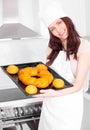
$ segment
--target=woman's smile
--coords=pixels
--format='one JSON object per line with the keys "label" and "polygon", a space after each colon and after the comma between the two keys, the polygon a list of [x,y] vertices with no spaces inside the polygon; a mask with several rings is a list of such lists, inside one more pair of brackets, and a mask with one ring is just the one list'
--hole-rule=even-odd
{"label": "woman's smile", "polygon": [[56,20],[51,24],[50,24],[49,28],[50,30],[53,34],[54,35],[59,38],[62,40],[60,41],[66,40],[68,36],[67,26],[66,25],[63,21],[64,20],[59,19],[57,20]]}

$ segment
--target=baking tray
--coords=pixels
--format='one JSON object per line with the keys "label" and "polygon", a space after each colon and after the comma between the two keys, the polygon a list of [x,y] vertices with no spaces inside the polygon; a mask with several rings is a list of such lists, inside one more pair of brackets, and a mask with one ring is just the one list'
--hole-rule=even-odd
{"label": "baking tray", "polygon": [[[27,94],[25,91],[26,84],[25,86],[18,78],[18,74],[10,75],[12,74],[7,73],[6,69],[8,65],[4,65],[6,66],[1,66],[1,67],[3,70],[10,78],[17,86],[20,90],[21,88],[21,90],[25,95],[29,95],[31,94]],[[57,73],[52,69],[49,67],[48,66],[48,70],[53,74],[54,78],[60,78],[64,80],[65,84],[64,88],[72,87],[72,84],[70,83]],[[36,65],[41,63],[44,64],[43,62],[34,62],[30,63],[25,63],[17,64],[13,64],[19,67],[19,69],[21,69],[25,67],[35,67]],[[45,89],[51,88],[56,89],[52,87],[54,86],[51,85],[49,86],[47,86],[49,87]],[[41,89],[38,89],[38,94],[40,90]]]}

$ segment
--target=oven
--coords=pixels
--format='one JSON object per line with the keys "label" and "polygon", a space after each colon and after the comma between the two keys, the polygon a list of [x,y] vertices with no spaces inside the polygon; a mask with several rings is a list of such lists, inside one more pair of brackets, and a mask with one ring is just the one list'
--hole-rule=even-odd
{"label": "oven", "polygon": [[37,130],[38,128],[39,121],[41,110],[42,102],[41,102],[37,101],[39,102],[34,102],[16,106],[12,106],[0,107],[0,130]]}
{"label": "oven", "polygon": [[[38,130],[38,127],[39,121],[42,105],[42,103],[43,99],[39,98],[35,98],[31,96],[33,95],[26,94],[24,90],[20,88],[21,84],[20,84],[19,88],[18,85],[13,82],[12,81],[10,77],[4,72],[2,68],[0,68],[0,130]],[[14,75],[15,80],[18,77]]]}

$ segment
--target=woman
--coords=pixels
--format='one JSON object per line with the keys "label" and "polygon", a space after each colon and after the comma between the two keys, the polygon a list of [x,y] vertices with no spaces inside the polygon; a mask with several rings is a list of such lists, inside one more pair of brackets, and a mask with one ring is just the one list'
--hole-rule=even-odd
{"label": "woman", "polygon": [[76,30],[74,25],[72,21],[69,17],[65,17],[56,18],[50,23],[49,23],[48,27],[50,35],[50,37],[47,54],[47,60],[46,64],[54,69],[54,70],[71,83],[73,84],[73,87],[69,87],[61,90],[55,90],[51,89],[43,90],[40,91],[41,94],[38,94],[34,97],[44,97],[40,121],[39,126],[39,130],[79,130],[81,129],[81,125],[83,114],[83,91],[87,84],[86,84],[89,68],[90,70],[90,43],[86,40],[80,37],[77,31]]}

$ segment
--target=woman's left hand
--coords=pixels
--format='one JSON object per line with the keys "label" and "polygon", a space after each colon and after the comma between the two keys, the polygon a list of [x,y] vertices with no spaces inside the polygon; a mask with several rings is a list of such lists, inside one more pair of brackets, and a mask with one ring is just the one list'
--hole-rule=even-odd
{"label": "woman's left hand", "polygon": [[47,90],[44,89],[42,90],[40,90],[40,94],[33,95],[33,97],[38,97],[45,98],[50,97],[54,97],[59,95],[58,91],[57,91],[53,89],[45,89]]}

